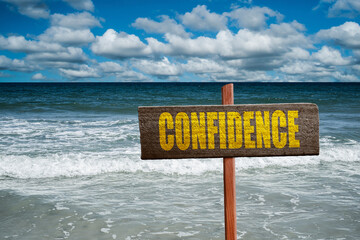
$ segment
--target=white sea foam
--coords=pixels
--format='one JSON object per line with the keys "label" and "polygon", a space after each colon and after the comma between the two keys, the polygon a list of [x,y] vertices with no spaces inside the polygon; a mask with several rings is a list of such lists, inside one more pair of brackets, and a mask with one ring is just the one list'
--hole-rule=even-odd
{"label": "white sea foam", "polygon": [[[150,172],[166,174],[195,175],[199,175],[208,172],[220,173],[222,170],[222,163],[221,159],[193,159],[171,160],[140,160],[140,145],[126,148],[126,152],[119,149],[115,149],[110,152],[95,152],[61,153],[49,154],[31,157],[24,155],[8,155],[0,154],[0,176],[5,176],[17,178],[36,178],[61,177],[71,177],[87,175],[93,175],[118,172],[132,173],[139,172],[150,173]],[[354,142],[343,144],[335,142],[329,138],[321,138],[321,151],[319,156],[279,157],[255,158],[237,158],[236,163],[236,171],[240,172],[247,169],[271,167],[290,167],[300,165],[310,165],[336,161],[351,162],[356,162],[360,161],[360,143]]]}
{"label": "white sea foam", "polygon": [[[30,120],[6,118],[2,118],[0,128],[1,135],[0,142],[0,176],[19,178],[36,178],[71,177],[121,172],[130,173],[136,172],[170,174],[191,175],[199,175],[207,172],[222,173],[222,159],[194,159],[141,161],[140,156],[140,143],[137,119],[123,119],[114,121],[54,120],[48,120],[36,119]],[[241,171],[253,168],[263,168],[271,166],[280,167],[290,167],[298,165],[308,165],[326,162],[340,161],[353,162],[360,161],[360,143],[354,140],[340,140],[334,137],[327,136],[320,139],[320,156],[284,157],[252,158],[236,158],[236,171]]]}

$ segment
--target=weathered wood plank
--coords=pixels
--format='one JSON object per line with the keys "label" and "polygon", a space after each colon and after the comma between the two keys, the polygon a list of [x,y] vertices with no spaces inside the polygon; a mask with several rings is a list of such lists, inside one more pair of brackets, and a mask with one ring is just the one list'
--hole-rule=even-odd
{"label": "weathered wood plank", "polygon": [[142,159],[168,159],[191,158],[238,157],[277,156],[306,155],[319,155],[319,119],[318,108],[315,104],[305,103],[294,103],[290,104],[275,104],[241,105],[193,106],[138,107]]}

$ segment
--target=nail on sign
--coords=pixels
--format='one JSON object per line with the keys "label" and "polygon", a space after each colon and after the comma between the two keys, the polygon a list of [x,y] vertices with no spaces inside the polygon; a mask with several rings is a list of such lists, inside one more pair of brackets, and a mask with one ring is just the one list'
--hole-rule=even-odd
{"label": "nail on sign", "polygon": [[319,155],[319,118],[318,109],[315,104],[301,103],[297,104],[276,104],[242,105],[196,106],[138,107],[141,145],[141,159],[147,159],[204,158],[225,157],[285,156],[304,155]]}

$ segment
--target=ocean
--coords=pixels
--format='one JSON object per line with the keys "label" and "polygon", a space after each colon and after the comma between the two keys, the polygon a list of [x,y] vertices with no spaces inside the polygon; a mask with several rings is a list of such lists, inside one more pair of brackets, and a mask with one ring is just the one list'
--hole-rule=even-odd
{"label": "ocean", "polygon": [[[221,105],[221,87],[226,83],[2,83],[0,87],[0,239],[154,239],[224,239],[223,186],[222,159],[140,160],[140,141],[137,110],[138,106],[205,105]],[[320,126],[320,156],[243,158],[236,158],[237,239],[360,239],[360,83],[235,83],[234,88],[235,104],[288,103],[313,102],[319,106]]]}

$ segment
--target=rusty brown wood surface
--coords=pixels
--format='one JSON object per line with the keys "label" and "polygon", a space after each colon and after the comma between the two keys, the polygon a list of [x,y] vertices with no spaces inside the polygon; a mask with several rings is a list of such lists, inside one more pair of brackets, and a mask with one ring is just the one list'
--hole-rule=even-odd
{"label": "rusty brown wood surface", "polygon": [[[223,169],[224,191],[224,210],[225,232],[225,240],[237,240],[237,230],[236,207],[236,192],[235,169],[235,158],[231,157],[223,158]],[[222,105],[230,105],[234,104],[233,88],[233,84],[228,84],[222,87]]]}

